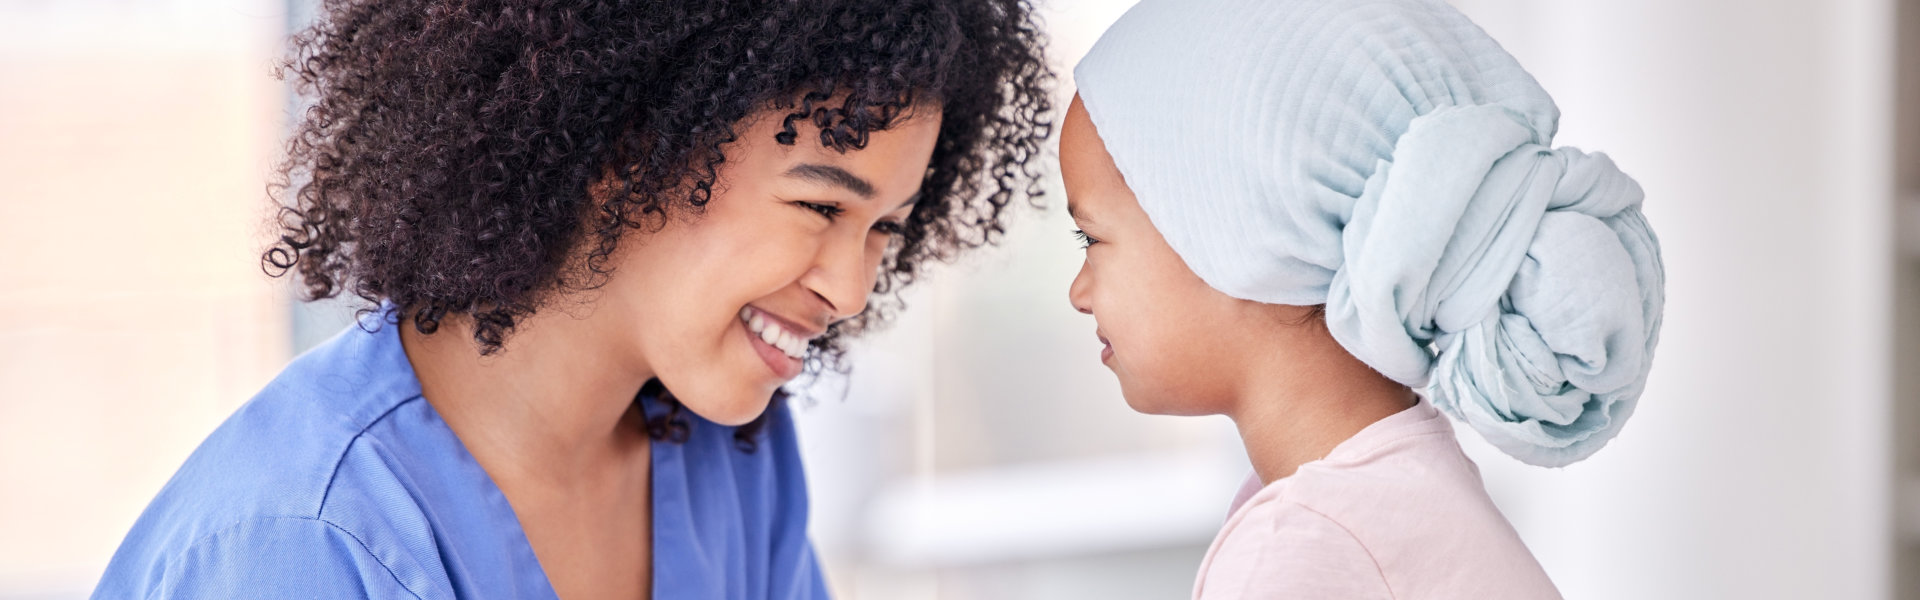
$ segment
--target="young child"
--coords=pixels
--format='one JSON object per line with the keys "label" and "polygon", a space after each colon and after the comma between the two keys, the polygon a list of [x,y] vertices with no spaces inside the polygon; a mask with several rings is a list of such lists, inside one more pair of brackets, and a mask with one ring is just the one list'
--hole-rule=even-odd
{"label": "young child", "polygon": [[1116,373],[1129,405],[1149,414],[1227,414],[1239,429],[1256,473],[1201,565],[1194,598],[1556,598],[1556,588],[1486,494],[1475,465],[1461,452],[1443,412],[1463,421],[1503,451],[1530,464],[1559,467],[1587,457],[1615,436],[1643,390],[1660,323],[1664,283],[1657,242],[1639,210],[1643,192],[1605,156],[1551,146],[1559,112],[1545,91],[1484,32],[1440,0],[1143,0],[1108,30],[1075,71],[1079,92],[1062,125],[1061,158],[1069,202],[1087,258],[1069,293],[1074,306],[1096,318],[1104,363]]}

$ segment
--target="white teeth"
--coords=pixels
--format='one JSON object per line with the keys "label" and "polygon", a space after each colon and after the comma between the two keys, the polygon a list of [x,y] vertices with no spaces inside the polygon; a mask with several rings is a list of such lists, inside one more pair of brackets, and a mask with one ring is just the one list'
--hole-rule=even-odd
{"label": "white teeth", "polygon": [[771,319],[749,308],[743,308],[740,318],[746,325],[749,332],[756,335],[764,342],[792,358],[798,359],[803,358],[809,345],[809,341],[781,327]]}

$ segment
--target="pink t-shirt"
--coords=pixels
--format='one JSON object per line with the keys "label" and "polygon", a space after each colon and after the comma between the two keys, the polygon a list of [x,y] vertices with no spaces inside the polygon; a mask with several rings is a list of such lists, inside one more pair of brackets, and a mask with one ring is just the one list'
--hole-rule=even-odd
{"label": "pink t-shirt", "polygon": [[1327,457],[1302,465],[1295,474],[1261,487],[1256,478],[1248,482],[1202,563],[1192,596],[1198,600],[1257,599],[1560,599],[1550,579],[1487,495],[1477,467],[1460,449],[1448,419],[1424,399],[1413,407],[1372,424],[1335,448]]}

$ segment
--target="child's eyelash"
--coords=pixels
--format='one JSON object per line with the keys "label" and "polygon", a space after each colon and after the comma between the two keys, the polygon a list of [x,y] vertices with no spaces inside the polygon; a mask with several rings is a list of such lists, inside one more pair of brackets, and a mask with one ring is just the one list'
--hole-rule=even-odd
{"label": "child's eyelash", "polygon": [[898,236],[904,234],[905,230],[905,224],[900,222],[886,221],[880,221],[874,225],[874,230],[890,236]]}
{"label": "child's eyelash", "polygon": [[1093,245],[1099,243],[1098,239],[1093,238],[1088,235],[1081,229],[1075,229],[1071,231],[1079,242],[1083,250]]}

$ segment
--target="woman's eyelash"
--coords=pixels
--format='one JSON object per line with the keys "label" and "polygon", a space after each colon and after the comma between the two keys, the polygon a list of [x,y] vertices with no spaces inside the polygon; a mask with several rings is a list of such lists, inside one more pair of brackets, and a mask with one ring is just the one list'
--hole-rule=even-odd
{"label": "woman's eyelash", "polygon": [[1099,240],[1091,237],[1080,229],[1075,229],[1071,231],[1079,242],[1082,249],[1085,249],[1099,242]]}
{"label": "woman's eyelash", "polygon": [[844,213],[844,209],[834,206],[801,201],[795,201],[794,204],[817,213],[829,219],[830,221]]}
{"label": "woman's eyelash", "polygon": [[[802,201],[793,201],[795,205],[817,213],[831,221],[845,213],[845,209],[835,206]],[[905,233],[905,224],[901,222],[881,221],[874,225],[873,229],[889,236],[898,236]]]}

